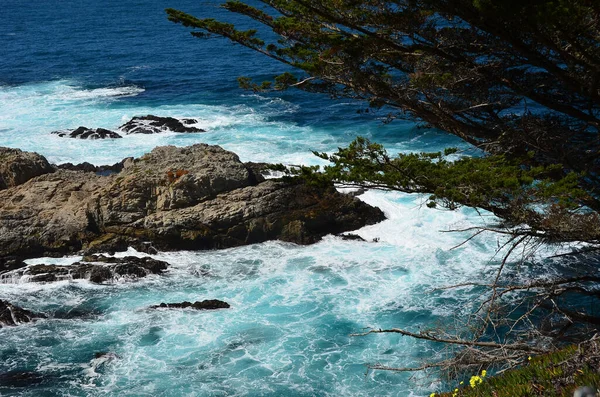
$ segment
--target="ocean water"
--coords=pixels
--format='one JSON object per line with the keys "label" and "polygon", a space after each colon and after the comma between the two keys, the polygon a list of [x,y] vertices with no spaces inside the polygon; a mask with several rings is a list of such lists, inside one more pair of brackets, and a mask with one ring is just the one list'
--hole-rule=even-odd
{"label": "ocean water", "polygon": [[[495,235],[482,235],[455,249],[470,234],[442,232],[494,221],[491,215],[466,208],[451,212],[426,208],[423,196],[369,191],[360,198],[383,209],[389,220],[356,231],[369,242],[344,241],[331,235],[311,247],[275,242],[219,251],[161,253],[154,256],[173,265],[164,276],[154,276],[135,282],[122,281],[112,285],[94,285],[84,281],[37,284],[30,283],[0,284],[0,297],[32,310],[50,313],[52,318],[17,327],[0,329],[0,396],[425,396],[440,386],[434,377],[368,370],[366,364],[383,364],[395,367],[415,366],[439,356],[440,346],[393,335],[350,336],[369,328],[399,327],[414,330],[451,326],[470,312],[479,299],[478,291],[469,289],[433,291],[438,286],[483,279],[497,268],[496,248],[503,242]],[[385,111],[369,115],[356,114],[363,104],[296,92],[258,95],[240,90],[234,78],[244,75],[263,80],[285,70],[281,65],[217,38],[202,41],[190,36],[187,30],[167,21],[163,8],[174,7],[205,17],[227,17],[243,25],[248,22],[228,15],[213,1],[169,0],[81,0],[45,1],[4,0],[0,12],[0,145],[39,152],[55,163],[87,161],[96,164],[111,164],[129,156],[139,156],[159,145],[217,144],[237,153],[243,161],[266,161],[293,164],[322,164],[310,150],[332,152],[360,135],[385,144],[389,152],[436,151],[451,146],[467,147],[443,132],[418,128],[414,123],[403,121],[384,124]],[[129,135],[117,140],[90,141],[60,138],[50,132],[80,126],[115,129],[132,117],[146,114],[196,118],[206,134]],[[147,310],[151,304],[221,298],[233,308],[214,312]],[[18,371],[31,371],[36,377],[21,384],[2,383],[3,376]],[[79,257],[33,259],[30,263],[73,263]],[[108,362],[94,358],[99,351],[116,355]]]}

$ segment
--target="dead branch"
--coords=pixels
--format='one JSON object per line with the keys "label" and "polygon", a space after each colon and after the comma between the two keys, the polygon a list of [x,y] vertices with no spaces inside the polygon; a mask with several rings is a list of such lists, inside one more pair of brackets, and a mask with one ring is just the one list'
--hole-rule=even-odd
{"label": "dead branch", "polygon": [[428,333],[415,333],[397,328],[390,329],[380,329],[376,330],[374,329],[364,333],[351,334],[350,336],[365,336],[374,333],[398,333],[404,336],[408,336],[419,339],[448,344],[453,344],[467,346],[513,350],[539,353],[543,353],[547,350],[528,345],[523,343],[502,344],[491,342],[471,341],[467,340],[439,338]]}

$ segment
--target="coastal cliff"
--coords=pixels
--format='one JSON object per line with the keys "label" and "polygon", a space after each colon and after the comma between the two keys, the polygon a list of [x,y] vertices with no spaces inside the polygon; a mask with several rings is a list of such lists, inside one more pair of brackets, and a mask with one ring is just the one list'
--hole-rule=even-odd
{"label": "coastal cliff", "polygon": [[1,149],[4,154],[0,175],[5,182],[0,196],[0,270],[18,267],[22,259],[45,255],[61,255],[78,252],[122,251],[131,246],[141,250],[151,247],[161,250],[195,250],[233,247],[276,239],[301,244],[314,243],[327,234],[347,231],[384,220],[383,212],[353,197],[337,192],[333,186],[317,187],[298,182],[265,178],[240,161],[237,155],[218,146],[198,144],[184,148],[171,146],[157,147],[150,153],[136,159],[123,159],[121,172],[104,175],[91,171],[61,169],[49,166],[42,156],[13,149]]}

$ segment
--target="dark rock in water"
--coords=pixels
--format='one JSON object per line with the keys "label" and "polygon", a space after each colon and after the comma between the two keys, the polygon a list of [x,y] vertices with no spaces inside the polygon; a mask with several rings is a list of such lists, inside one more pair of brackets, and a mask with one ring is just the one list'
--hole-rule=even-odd
{"label": "dark rock in water", "polygon": [[54,169],[43,156],[36,153],[28,152],[24,152],[18,149],[6,148],[0,147],[0,190],[20,185],[35,177],[54,172]]}
{"label": "dark rock in water", "polygon": [[358,189],[351,191],[347,193],[345,193],[354,197],[357,197],[365,193],[368,190],[365,188],[359,187]]}
{"label": "dark rock in water", "polygon": [[153,246],[151,242],[140,242],[136,244],[135,243],[133,247],[136,251],[152,255],[157,254],[159,251]]}
{"label": "dark rock in water", "polygon": [[125,251],[130,247],[136,250],[136,251],[152,255],[157,254],[158,250],[153,246],[151,242],[145,241],[140,241],[137,239],[124,236],[117,236],[111,235],[104,241],[97,241],[97,243],[92,246],[87,247],[83,250],[83,254],[86,256],[97,254],[107,253],[113,255],[117,252]]}
{"label": "dark rock in water", "polygon": [[102,283],[113,278],[113,271],[107,266],[93,266],[89,274],[89,281],[95,283]]}
{"label": "dark rock in water", "polygon": [[197,310],[212,310],[230,308],[229,304],[223,301],[212,299],[214,300],[209,300],[197,301],[193,303],[186,301],[179,303],[162,303],[159,305],[149,307],[155,309],[158,308],[169,308],[176,309],[189,308]]}
{"label": "dark rock in water", "polygon": [[45,318],[45,315],[36,313],[22,308],[12,304],[6,301],[0,300],[0,329],[4,326],[15,326],[23,323],[27,323],[40,318]]}
{"label": "dark rock in water", "polygon": [[[61,255],[80,252],[90,253],[123,251],[130,247],[146,252],[189,249],[193,250],[227,248],[278,239],[299,244],[312,244],[326,235],[347,232],[386,219],[381,211],[353,197],[337,192],[333,186],[310,185],[298,180],[263,179],[240,161],[238,156],[217,146],[199,144],[187,147],[158,147],[144,157],[122,161],[123,169],[117,174],[102,176],[87,172],[60,169],[53,173],[39,176],[21,185],[0,191],[0,258],[25,258]],[[106,275],[100,274],[96,279],[104,279]]]}
{"label": "dark rock in water", "polygon": [[45,376],[40,373],[32,371],[11,371],[4,373],[0,373],[0,387],[4,387],[11,388],[15,387],[18,388],[23,388],[27,387],[41,383],[45,380]]}
{"label": "dark rock in water", "polygon": [[71,308],[66,308],[62,307],[50,314],[50,317],[57,319],[85,319],[94,318],[102,314],[101,310],[95,308],[89,309],[79,307]]}
{"label": "dark rock in water", "polygon": [[89,362],[89,369],[85,371],[87,375],[93,378],[97,377],[99,375],[98,371],[102,372],[106,367],[106,366],[110,364],[114,361],[120,359],[120,356],[114,353],[110,352],[96,352],[93,359]]}
{"label": "dark rock in water", "polygon": [[5,257],[0,257],[0,275],[5,272],[27,266],[27,264],[21,260],[21,258],[14,256],[7,256]]}
{"label": "dark rock in water", "polygon": [[361,241],[366,241],[365,239],[358,235],[354,234],[338,234],[337,236],[342,238],[342,240],[346,240]]}
{"label": "dark rock in water", "polygon": [[161,117],[150,115],[145,116],[135,117],[120,127],[119,129],[129,134],[153,134],[168,131],[180,133],[190,133],[205,132],[204,130],[188,125],[198,122],[194,119],[184,119],[180,120],[170,117]]}
{"label": "dark rock in water", "polygon": [[[2,277],[6,279],[21,279],[26,276],[28,282],[51,282],[64,280],[87,279],[95,283],[102,283],[123,277],[133,279],[142,278],[150,274],[161,274],[169,265],[167,262],[156,260],[149,257],[140,258],[131,256],[120,258],[108,257],[97,255],[84,257],[83,262],[77,262],[67,266],[59,265],[47,265],[43,264],[30,266],[2,274]],[[97,264],[97,262],[103,263],[105,264]]]}
{"label": "dark rock in water", "polygon": [[114,353],[110,352],[97,352],[93,354],[95,359],[105,358],[111,360],[116,359],[120,359],[120,356]]}
{"label": "dark rock in water", "polygon": [[73,138],[84,139],[103,139],[112,138],[110,139],[122,138],[122,136],[117,133],[113,131],[102,128],[91,129],[86,127],[81,126],[74,130],[63,130],[51,132],[61,137]]}

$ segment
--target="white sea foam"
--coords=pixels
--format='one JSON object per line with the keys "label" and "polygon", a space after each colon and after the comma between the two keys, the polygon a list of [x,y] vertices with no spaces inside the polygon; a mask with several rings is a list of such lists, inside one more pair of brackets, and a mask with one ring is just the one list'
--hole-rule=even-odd
{"label": "white sea foam", "polygon": [[[291,395],[428,395],[431,390],[408,381],[403,375],[371,371],[365,378],[366,362],[402,366],[414,365],[425,355],[435,356],[434,346],[390,334],[357,338],[348,335],[368,327],[402,327],[414,330],[438,324],[449,325],[478,302],[467,290],[432,291],[439,286],[488,278],[497,267],[496,250],[503,241],[497,236],[481,235],[460,246],[470,236],[469,232],[443,232],[495,221],[492,215],[466,208],[449,212],[426,207],[422,196],[391,192],[369,191],[358,197],[384,211],[388,220],[354,231],[367,241],[346,241],[332,235],[309,247],[276,241],[219,251],[160,253],[152,256],[172,264],[164,275],[100,286],[84,280],[0,285],[0,297],[35,311],[79,310],[92,313],[87,318],[43,320],[26,326],[0,330],[9,368],[27,367],[28,361],[43,361],[47,365],[74,361],[87,364],[69,383],[73,395],[245,395],[252,394]],[[0,87],[0,144],[41,152],[55,162],[113,163],[127,156],[138,156],[162,144],[188,145],[197,142],[217,143],[239,154],[242,160],[281,162],[288,164],[323,164],[309,150],[332,152],[353,134],[341,137],[315,127],[302,127],[289,123],[270,121],[269,111],[299,111],[283,101],[259,98],[269,106],[262,110],[245,106],[184,105],[151,107],[114,105],[125,96],[139,94],[138,87],[87,90],[71,82],[61,81],[17,87]],[[201,134],[128,135],[119,140],[87,141],[64,139],[48,135],[51,130],[84,126],[114,129],[134,116],[148,114],[199,119],[197,126],[209,131]],[[148,307],[163,302],[193,301],[218,298],[231,304],[231,309],[206,312],[187,310],[152,310]],[[100,373],[92,354],[98,351],[110,351],[120,356]],[[80,255],[66,258],[42,258],[26,261],[30,265],[42,263],[68,265],[81,259]],[[391,143],[391,151],[414,150],[422,141]],[[147,256],[132,249],[115,255]]]}
{"label": "white sea foam", "polygon": [[[334,136],[326,129],[322,129],[317,126],[303,126],[271,120],[273,116],[287,112],[294,113],[299,111],[298,106],[277,98],[259,98],[259,105],[253,107],[246,105],[214,105],[194,104],[147,107],[125,102],[129,97],[139,95],[144,89],[133,85],[127,86],[87,89],[71,81],[62,80],[21,86],[0,86],[0,146],[18,147],[24,150],[39,152],[55,163],[86,161],[95,164],[111,164],[130,156],[139,156],[160,145],[169,145],[183,146],[201,142],[220,145],[235,152],[245,161],[264,161],[311,165],[325,164],[310,151],[331,152],[352,140],[356,133],[369,136],[371,132],[349,130],[343,134]],[[49,133],[57,130],[72,129],[82,126],[93,128],[100,127],[115,130],[133,117],[147,114],[197,119],[196,127],[206,129],[207,133],[191,134],[164,133],[151,135],[125,135],[123,139],[90,141],[61,138]],[[418,141],[390,143],[388,147],[391,153],[412,150],[423,142]]]}
{"label": "white sea foam", "polygon": [[[112,105],[143,92],[142,88],[134,86],[86,89],[68,81],[57,81],[21,86],[0,86],[0,146],[18,147],[24,150],[35,151],[47,156],[50,161],[58,163],[87,161],[96,164],[111,164],[130,156],[140,156],[157,146],[170,144],[180,146],[201,142],[221,145],[227,149],[235,151],[244,161],[319,162],[309,150],[330,150],[335,144],[326,133],[303,127],[268,120],[269,114],[294,107],[283,101],[274,100],[260,111],[246,105],[222,106],[197,104],[181,105],[167,105],[155,107]],[[197,119],[195,126],[207,130],[207,133],[193,134],[164,133],[151,135],[125,135],[123,139],[87,141],[61,138],[49,133],[56,130],[72,129],[81,126],[96,128],[100,127],[115,130],[133,117],[147,114]],[[314,140],[305,140],[310,133]],[[272,157],[277,152],[277,159]]]}

